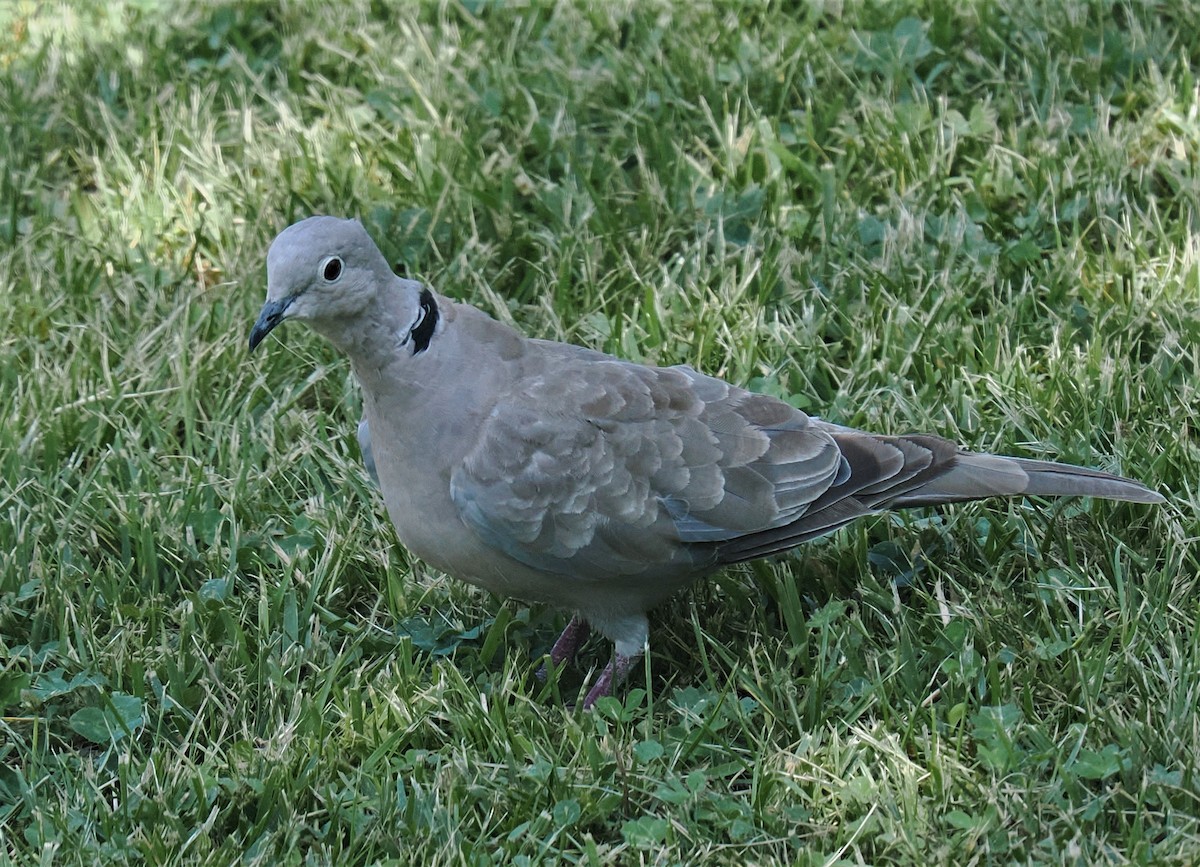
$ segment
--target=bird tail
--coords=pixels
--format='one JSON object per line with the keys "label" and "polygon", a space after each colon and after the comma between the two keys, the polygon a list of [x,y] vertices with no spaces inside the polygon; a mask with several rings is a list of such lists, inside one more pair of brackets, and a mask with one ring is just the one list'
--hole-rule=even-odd
{"label": "bird tail", "polygon": [[[1067,464],[963,451],[942,438],[920,435],[883,438],[829,425],[849,468],[848,475],[818,498],[799,518],[784,525],[731,538],[717,546],[718,563],[738,562],[779,552],[837,529],[861,517],[899,508],[941,505],[995,497],[1038,496],[1086,496],[1148,504],[1165,502],[1161,495],[1136,481],[1101,471]],[[887,461],[878,459],[890,450],[900,454]]]}
{"label": "bird tail", "polygon": [[1072,465],[1044,461],[967,452],[959,452],[951,469],[914,489],[903,493],[881,506],[891,508],[944,504],[991,497],[1031,495],[1048,497],[1061,496],[1086,496],[1148,504],[1164,502],[1164,497],[1136,481],[1105,472]]}

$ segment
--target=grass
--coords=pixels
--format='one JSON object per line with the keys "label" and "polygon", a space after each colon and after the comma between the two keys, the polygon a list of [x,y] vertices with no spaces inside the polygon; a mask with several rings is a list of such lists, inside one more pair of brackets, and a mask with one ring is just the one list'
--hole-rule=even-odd
{"label": "grass", "polygon": [[[5,863],[545,863],[1195,863],[1200,857],[1200,556],[1200,457],[1195,420],[1200,404],[1200,41],[1191,4],[971,2],[443,4],[18,1],[0,8],[0,626],[0,858]],[[570,708],[608,648],[593,641],[576,669],[543,687],[531,675],[564,621],[559,613],[479,594],[407,559],[357,461],[358,392],[343,360],[302,328],[248,359],[245,338],[264,294],[264,250],[278,228],[313,212],[359,215],[399,267],[536,335],[575,341],[650,363],[689,363],[840,422],[887,431],[931,430],[978,448],[1081,462],[1135,475],[1171,497],[1159,509],[1088,501],[990,503],[865,521],[783,559],[725,573],[656,612],[649,660],[622,695],[588,714]]]}

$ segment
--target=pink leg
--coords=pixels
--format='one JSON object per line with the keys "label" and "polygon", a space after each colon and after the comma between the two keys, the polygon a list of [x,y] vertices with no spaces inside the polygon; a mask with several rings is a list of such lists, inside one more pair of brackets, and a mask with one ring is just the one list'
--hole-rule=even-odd
{"label": "pink leg", "polygon": [[[586,640],[590,632],[590,625],[576,614],[569,622],[552,647],[549,655],[551,664],[556,668],[573,658],[581,644]],[[537,671],[536,676],[541,680],[545,680],[548,674],[547,666],[543,664]]]}
{"label": "pink leg", "polygon": [[642,654],[627,656],[620,653],[615,653],[614,658],[604,669],[587,695],[583,703],[584,709],[590,709],[599,698],[610,695],[614,686],[621,684],[637,661],[641,658]]}
{"label": "pink leg", "polygon": [[558,666],[573,659],[579,647],[587,638],[590,633],[590,625],[580,617],[575,614],[564,629],[550,651],[550,658],[554,665]]}

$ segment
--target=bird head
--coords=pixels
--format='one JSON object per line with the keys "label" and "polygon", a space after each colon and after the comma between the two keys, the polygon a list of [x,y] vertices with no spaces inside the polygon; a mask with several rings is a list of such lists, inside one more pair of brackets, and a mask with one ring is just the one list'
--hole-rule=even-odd
{"label": "bird head", "polygon": [[269,249],[267,259],[267,299],[248,337],[251,352],[282,321],[294,319],[307,322],[319,331],[325,331],[322,324],[348,321],[360,313],[374,301],[380,288],[387,286],[395,279],[386,261],[359,221],[326,216],[314,216],[289,226],[276,237]]}

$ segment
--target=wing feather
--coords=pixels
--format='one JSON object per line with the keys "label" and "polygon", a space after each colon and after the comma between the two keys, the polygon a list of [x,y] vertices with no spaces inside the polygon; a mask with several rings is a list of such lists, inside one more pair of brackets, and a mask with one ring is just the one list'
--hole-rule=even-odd
{"label": "wing feather", "polygon": [[780,400],[739,389],[687,367],[649,368],[581,351],[576,357],[560,352],[496,403],[466,459],[451,474],[451,495],[464,522],[490,545],[533,568],[586,580],[657,575],[666,579],[781,551],[836,529],[858,518],[897,506],[939,504],[996,495],[1078,493],[1151,501],[1158,496],[1136,484],[1097,471],[965,452],[947,440],[928,435],[878,436],[812,419]]}
{"label": "wing feather", "polygon": [[714,564],[715,544],[791,523],[842,474],[842,458],[831,434],[815,426],[807,416],[779,400],[738,389],[686,367],[652,368],[592,357],[576,372],[566,363],[543,375],[527,377],[492,409],[475,445],[451,477],[451,493],[462,517],[485,541],[525,564],[548,571],[598,578],[649,572],[671,563]]}

